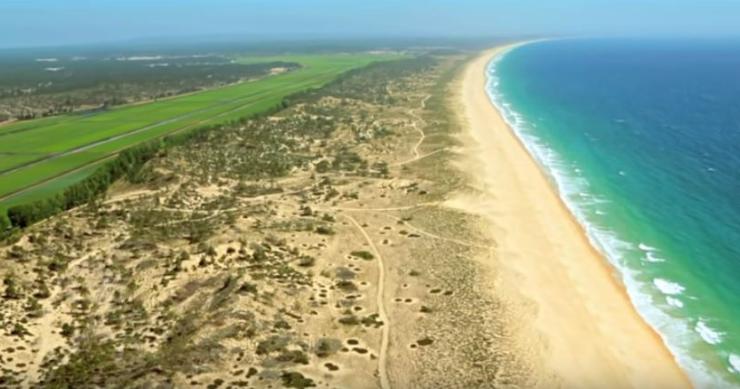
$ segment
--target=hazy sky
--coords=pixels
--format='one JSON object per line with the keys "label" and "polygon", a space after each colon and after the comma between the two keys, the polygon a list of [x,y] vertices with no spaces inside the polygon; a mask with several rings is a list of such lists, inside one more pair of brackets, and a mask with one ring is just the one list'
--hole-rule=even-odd
{"label": "hazy sky", "polygon": [[740,35],[740,0],[420,0],[0,0],[0,47],[117,41],[143,37],[169,37],[207,35],[290,35],[387,36],[410,35],[418,36],[465,35],[563,34],[596,35]]}

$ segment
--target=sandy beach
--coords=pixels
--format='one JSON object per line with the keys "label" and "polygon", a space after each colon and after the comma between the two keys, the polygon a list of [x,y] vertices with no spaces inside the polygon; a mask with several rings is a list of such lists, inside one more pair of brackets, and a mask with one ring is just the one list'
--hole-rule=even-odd
{"label": "sandy beach", "polygon": [[492,236],[497,241],[495,272],[496,293],[506,293],[514,308],[519,307],[527,327],[522,329],[521,338],[527,340],[526,348],[539,356],[543,366],[543,378],[540,386],[552,386],[592,388],[599,387],[648,387],[677,388],[690,386],[687,376],[679,367],[657,333],[644,322],[632,305],[615,271],[590,244],[582,229],[562,202],[554,188],[492,104],[485,91],[487,66],[490,60],[509,47],[502,47],[486,52],[471,61],[463,73],[460,88],[460,112],[467,124],[458,166],[471,175],[472,185],[475,189],[450,201],[448,205],[481,215],[490,222]]}

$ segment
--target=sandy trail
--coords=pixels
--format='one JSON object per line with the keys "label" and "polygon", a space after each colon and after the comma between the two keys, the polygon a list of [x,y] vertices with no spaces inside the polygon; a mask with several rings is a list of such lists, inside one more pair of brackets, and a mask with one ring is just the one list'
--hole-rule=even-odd
{"label": "sandy trail", "polygon": [[537,352],[544,362],[543,371],[546,376],[556,375],[555,383],[541,383],[542,386],[558,385],[570,388],[612,388],[635,387],[678,388],[691,386],[660,338],[638,315],[615,271],[590,244],[583,230],[564,205],[548,179],[492,104],[485,91],[487,66],[492,58],[509,47],[502,47],[487,52],[470,62],[464,72],[460,89],[461,115],[467,122],[466,131],[462,136],[465,145],[457,162],[461,170],[471,174],[472,186],[483,192],[463,194],[446,204],[484,217],[489,220],[498,245],[496,269],[497,273],[497,292],[536,308],[523,314],[532,316],[524,335],[527,341],[533,341]]}
{"label": "sandy trail", "polygon": [[377,259],[378,266],[377,295],[376,297],[379,317],[383,324],[381,328],[381,341],[378,359],[378,369],[381,389],[390,389],[391,387],[387,372],[387,352],[389,345],[389,334],[391,323],[386,312],[384,292],[385,284],[385,270],[384,261],[376,246],[369,235],[361,225],[352,216],[344,215],[362,234]]}
{"label": "sandy trail", "polygon": [[410,210],[419,208],[424,207],[435,206],[440,204],[440,202],[427,202],[425,203],[418,203],[414,205],[408,206],[391,207],[381,208],[370,208],[336,207],[330,207],[334,210],[349,211],[370,212],[393,211],[397,211]]}
{"label": "sandy trail", "polygon": [[[448,148],[442,148],[423,154],[421,154],[419,150],[426,138],[426,133],[420,128],[418,123],[424,123],[424,119],[412,110],[408,113],[415,118],[411,126],[419,133],[420,137],[413,147],[412,152],[414,156],[411,158],[394,164],[391,166],[403,166],[420,160],[446,150]],[[419,110],[425,110],[428,99],[432,97],[431,95],[427,95],[422,99]]]}
{"label": "sandy trail", "polygon": [[[363,212],[373,212],[398,222],[402,222],[404,226],[413,232],[434,239],[445,241],[463,246],[472,247],[489,250],[491,247],[476,243],[452,238],[444,237],[427,231],[417,227],[399,217],[385,213],[383,212],[390,210],[397,210],[395,209],[358,209],[336,208],[330,208],[333,210],[339,210]],[[402,208],[406,210],[406,207]]]}
{"label": "sandy trail", "polygon": [[[423,119],[417,114],[411,110],[410,114],[416,119],[413,123],[414,128],[420,133],[420,138],[415,145],[413,149],[413,152],[416,159],[420,159],[420,154],[419,149],[426,138],[425,132],[419,127],[418,123],[424,123]],[[420,105],[420,109],[422,110],[426,109],[426,104],[427,100],[432,96],[428,95],[421,101]]]}

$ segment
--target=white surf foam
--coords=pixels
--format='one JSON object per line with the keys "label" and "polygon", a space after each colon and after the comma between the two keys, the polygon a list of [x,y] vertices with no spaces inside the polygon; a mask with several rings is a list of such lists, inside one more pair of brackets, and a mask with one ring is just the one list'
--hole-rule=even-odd
{"label": "white surf foam", "polygon": [[657,248],[653,247],[641,242],[641,243],[638,244],[638,248],[645,253],[645,259],[647,262],[651,262],[655,263],[659,262],[663,262],[666,260],[664,259],[659,257],[654,253],[657,252]]}
{"label": "white surf foam", "polygon": [[160,60],[164,58],[164,57],[160,55],[155,55],[157,56],[139,56],[119,57],[115,59],[118,61],[147,61]]}
{"label": "white surf foam", "polygon": [[728,361],[734,373],[739,374],[740,374],[740,355],[732,354],[729,355]]}
{"label": "white surf foam", "polygon": [[[588,214],[600,212],[587,208],[579,194],[581,192],[589,192],[588,183],[584,180],[578,180],[577,174],[569,174],[566,165],[560,157],[537,137],[521,125],[524,120],[520,114],[513,111],[511,105],[503,100],[503,94],[493,85],[500,86],[500,81],[495,71],[491,71],[511,50],[494,58],[489,65],[487,92],[490,100],[530,154],[543,169],[565,204],[584,229],[592,245],[604,254],[607,260],[618,269],[633,304],[642,317],[656,330],[679,364],[687,371],[695,387],[728,387],[732,385],[710,370],[704,361],[694,357],[689,351],[696,343],[703,341],[691,327],[689,322],[668,314],[658,307],[654,299],[654,294],[647,285],[639,280],[638,271],[628,266],[626,256],[634,252],[634,245],[622,240],[616,232],[591,222]],[[676,305],[683,303],[675,297],[686,289],[678,283],[656,278],[652,284]],[[652,255],[657,249],[640,242],[638,248],[646,253],[647,259],[656,262],[664,260]],[[739,365],[740,360],[735,360]]]}
{"label": "white surf foam", "polygon": [[681,285],[675,282],[674,282],[659,278],[653,279],[653,283],[658,290],[662,293],[666,295],[678,295],[684,292],[685,288]]}
{"label": "white surf foam", "polygon": [[682,301],[678,299],[673,297],[667,296],[666,298],[666,302],[670,305],[678,308],[682,308],[684,305]]}
{"label": "white surf foam", "polygon": [[653,251],[650,251],[646,253],[645,258],[646,261],[654,263],[665,262],[665,259],[659,257],[655,255]]}
{"label": "white surf foam", "polygon": [[722,342],[723,336],[724,334],[709,327],[704,320],[700,319],[697,323],[695,327],[695,331],[699,334],[704,341],[712,345],[718,344]]}
{"label": "white surf foam", "polygon": [[638,244],[638,248],[643,251],[648,252],[657,250],[656,248],[652,247],[641,242],[641,243]]}

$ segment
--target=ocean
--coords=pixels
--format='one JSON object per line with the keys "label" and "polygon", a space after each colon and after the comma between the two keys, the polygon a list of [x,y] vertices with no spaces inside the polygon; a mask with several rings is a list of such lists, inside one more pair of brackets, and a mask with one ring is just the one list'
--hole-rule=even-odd
{"label": "ocean", "polygon": [[636,309],[659,334],[694,384],[700,387],[740,387],[740,40],[663,40],[571,39],[536,42],[518,46],[495,59],[489,66],[489,96],[557,188],[561,197],[585,230],[593,244],[617,270]]}

